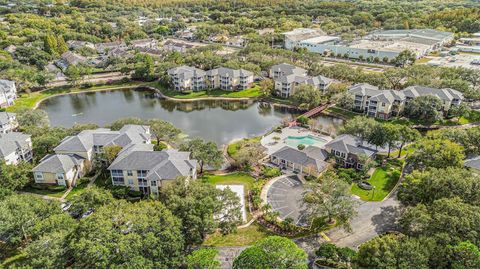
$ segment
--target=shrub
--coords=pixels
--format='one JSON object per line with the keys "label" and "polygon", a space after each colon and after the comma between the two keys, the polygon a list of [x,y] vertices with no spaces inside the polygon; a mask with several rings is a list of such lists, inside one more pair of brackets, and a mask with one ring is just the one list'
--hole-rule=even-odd
{"label": "shrub", "polygon": [[300,150],[304,150],[306,146],[302,144],[300,144],[296,147]]}
{"label": "shrub", "polygon": [[167,149],[167,145],[164,143],[161,142],[154,145],[154,151],[161,151],[165,149]]}
{"label": "shrub", "polygon": [[281,171],[280,169],[276,167],[272,167],[264,166],[262,169],[262,175],[266,178],[271,178],[276,177],[281,175]]}

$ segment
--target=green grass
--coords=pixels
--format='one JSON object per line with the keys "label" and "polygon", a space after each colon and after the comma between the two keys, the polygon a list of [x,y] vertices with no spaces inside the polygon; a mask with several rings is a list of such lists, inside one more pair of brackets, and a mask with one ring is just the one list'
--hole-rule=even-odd
{"label": "green grass", "polygon": [[245,246],[253,244],[257,241],[269,236],[273,235],[272,233],[263,227],[257,224],[253,224],[248,227],[242,229],[238,229],[236,233],[229,234],[227,235],[223,235],[219,232],[209,235],[202,245],[206,246],[210,246],[214,247],[223,246]]}
{"label": "green grass", "polygon": [[89,179],[84,179],[86,180],[82,180],[81,183],[77,184],[78,185],[74,187],[65,198],[68,200],[75,196],[76,195],[78,195],[82,193],[87,189],[89,181]]}
{"label": "green grass", "polygon": [[432,59],[424,57],[420,59],[417,59],[414,64],[419,65],[419,64],[423,64],[427,63],[432,60]]}
{"label": "green grass", "polygon": [[227,149],[227,153],[233,158],[234,158],[237,152],[241,147],[241,144],[246,142],[251,143],[255,143],[260,142],[261,138],[261,136],[257,136],[259,137],[246,138],[235,142],[228,145]]}
{"label": "green grass", "polygon": [[34,188],[30,186],[26,186],[22,191],[40,195],[46,195],[51,197],[60,198],[62,197],[66,190],[67,189],[63,186],[50,186],[43,188],[45,189],[40,189]]}
{"label": "green grass", "polygon": [[404,162],[396,160],[395,162],[391,161],[384,167],[378,167],[372,175],[368,181],[371,185],[375,186],[375,190],[364,190],[359,187],[356,183],[353,183],[351,189],[352,194],[359,196],[361,200],[368,201],[381,201],[390,193],[397,183],[400,177],[403,163]]}
{"label": "green grass", "polygon": [[215,185],[244,185],[245,187],[245,194],[246,194],[252,189],[253,185],[256,180],[251,176],[249,174],[240,172],[236,172],[236,173],[227,174],[223,175],[217,175],[207,174],[202,177],[202,181]]}
{"label": "green grass", "polygon": [[260,86],[256,85],[251,88],[239,91],[226,91],[217,89],[213,90],[205,91],[207,90],[199,91],[195,91],[184,93],[179,92],[172,89],[168,89],[156,82],[150,85],[160,90],[164,95],[172,98],[183,99],[188,99],[203,98],[214,97],[237,98],[253,98],[260,97],[262,94],[260,88]]}
{"label": "green grass", "polygon": [[325,112],[330,113],[334,115],[337,115],[346,119],[351,119],[355,117],[356,116],[361,116],[362,114],[347,110],[337,107],[330,107],[325,110]]}
{"label": "green grass", "polygon": [[61,94],[70,93],[82,92],[95,91],[105,89],[117,89],[134,86],[139,86],[145,83],[137,82],[129,82],[127,83],[120,83],[106,84],[97,86],[93,86],[88,88],[81,88],[77,87],[73,88],[68,86],[58,87],[53,88],[42,91],[40,91],[29,93],[24,93],[20,94],[14,105],[7,108],[8,111],[14,111],[19,108],[24,107],[31,108],[35,107],[37,103],[49,97]]}

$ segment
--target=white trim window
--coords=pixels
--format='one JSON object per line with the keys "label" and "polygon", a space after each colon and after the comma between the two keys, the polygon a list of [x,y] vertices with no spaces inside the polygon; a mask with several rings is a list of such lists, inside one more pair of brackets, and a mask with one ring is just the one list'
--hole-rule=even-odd
{"label": "white trim window", "polygon": [[42,183],[44,180],[43,173],[39,172],[35,172],[35,181],[37,182],[41,181]]}

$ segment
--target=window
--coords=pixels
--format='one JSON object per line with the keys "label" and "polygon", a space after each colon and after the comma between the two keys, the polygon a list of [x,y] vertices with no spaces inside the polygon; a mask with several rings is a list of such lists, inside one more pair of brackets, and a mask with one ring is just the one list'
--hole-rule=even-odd
{"label": "window", "polygon": [[385,103],[382,103],[382,107],[385,107]]}
{"label": "window", "polygon": [[35,179],[38,181],[43,181],[44,180],[43,175],[43,174],[38,172],[36,173],[35,174]]}
{"label": "window", "polygon": [[64,180],[64,175],[60,173],[58,174],[57,175],[57,180]]}
{"label": "window", "polygon": [[137,177],[142,178],[146,177],[146,176],[148,172],[148,170],[137,170]]}
{"label": "window", "polygon": [[111,170],[111,172],[112,176],[117,177],[123,177],[123,171],[121,170]]}
{"label": "window", "polygon": [[342,158],[345,158],[346,154],[342,152],[341,155]]}
{"label": "window", "polygon": [[133,185],[134,184],[132,179],[128,179],[128,183],[129,185]]}
{"label": "window", "polygon": [[157,182],[155,181],[151,181],[151,186],[157,186]]}
{"label": "window", "polygon": [[133,176],[133,172],[130,170],[128,170],[127,173],[128,176]]}
{"label": "window", "polygon": [[340,156],[340,152],[339,151],[335,151],[335,155],[338,156]]}

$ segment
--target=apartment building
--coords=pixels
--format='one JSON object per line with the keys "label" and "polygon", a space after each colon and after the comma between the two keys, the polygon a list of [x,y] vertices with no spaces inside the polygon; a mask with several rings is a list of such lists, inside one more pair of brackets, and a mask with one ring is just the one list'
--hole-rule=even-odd
{"label": "apartment building", "polygon": [[349,88],[348,92],[354,97],[353,109],[356,111],[365,113],[367,116],[385,119],[401,114],[408,103],[416,97],[430,95],[438,97],[443,103],[443,111],[446,112],[453,106],[459,105],[463,99],[463,94],[455,90],[446,88],[444,89],[439,89],[420,86],[410,86],[401,91],[389,90],[381,90],[377,87],[364,83],[360,84],[357,84]]}
{"label": "apartment building", "polygon": [[62,140],[60,144],[54,148],[55,154],[44,157],[36,167],[32,170],[36,183],[42,183],[55,184],[67,186],[75,185],[75,180],[89,172],[96,157],[100,157],[104,147],[116,145],[125,148],[134,145],[151,143],[151,135],[149,126],[137,125],[126,125],[118,131],[113,131],[109,129],[101,128],[93,130],[85,130],[74,136],[69,136]]}
{"label": "apartment building", "polygon": [[324,145],[325,149],[329,154],[335,158],[337,164],[341,165],[342,167],[349,168],[362,169],[364,164],[362,161],[363,158],[369,158],[374,159],[378,151],[374,146],[369,144],[357,137],[352,135],[344,134],[337,137],[333,140]]}
{"label": "apartment building", "polygon": [[18,129],[18,123],[16,119],[16,115],[15,113],[5,112],[0,112],[0,133],[8,133],[14,131],[17,127]]}
{"label": "apartment building", "polygon": [[159,189],[166,184],[173,182],[178,177],[185,177],[193,180],[197,178],[197,161],[190,158],[191,153],[174,150],[153,151],[153,145],[149,148],[145,146],[139,147],[134,146],[123,150],[108,168],[111,174],[111,178],[113,186],[128,186],[133,190],[140,191],[145,194],[151,194],[158,195]]}
{"label": "apartment building", "polygon": [[314,77],[308,76],[306,70],[289,64],[283,63],[276,65],[272,66],[269,71],[269,75],[274,81],[276,94],[281,97],[287,98],[294,94],[296,86],[303,84],[311,85],[323,92],[329,87],[332,82],[332,80],[323,76],[318,76]]}
{"label": "apartment building", "polygon": [[11,132],[7,133],[0,133],[0,158],[7,164],[11,165],[15,165],[21,161],[25,161],[29,162],[32,158],[32,143],[31,136],[29,135],[18,132]]}
{"label": "apartment building", "polygon": [[237,70],[228,68],[221,67],[219,68],[213,69],[206,72],[206,77],[207,87],[215,89],[219,89],[232,91],[239,90],[243,90],[251,87],[253,82],[253,73],[249,71],[242,69]]}
{"label": "apartment building", "polygon": [[171,80],[171,84],[172,84],[175,90],[183,92],[188,91],[195,91],[202,90],[206,88],[206,81],[205,83],[206,72],[200,69],[194,67],[184,66],[179,66],[181,67],[176,67],[168,70],[168,74]]}
{"label": "apartment building", "polygon": [[16,90],[15,82],[13,81],[8,80],[0,79],[0,107],[3,108],[13,105],[16,98],[17,88]]}

